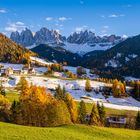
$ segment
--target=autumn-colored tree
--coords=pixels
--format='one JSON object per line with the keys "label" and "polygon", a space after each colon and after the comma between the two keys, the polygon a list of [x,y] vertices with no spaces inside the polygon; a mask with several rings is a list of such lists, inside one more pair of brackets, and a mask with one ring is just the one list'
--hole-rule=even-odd
{"label": "autumn-colored tree", "polygon": [[50,65],[51,70],[56,72],[60,72],[64,71],[63,66],[60,64],[55,64],[57,63]]}
{"label": "autumn-colored tree", "polygon": [[67,77],[69,78],[76,79],[78,77],[76,75],[69,71],[67,72],[66,73]]}
{"label": "autumn-colored tree", "polygon": [[85,83],[85,91],[90,92],[92,91],[92,86],[91,88],[90,80],[88,78]]}
{"label": "autumn-colored tree", "polygon": [[0,121],[4,121],[8,122],[10,119],[9,113],[10,114],[9,110],[10,104],[7,98],[2,95],[0,95]]}
{"label": "autumn-colored tree", "polygon": [[103,104],[103,102],[101,106],[99,102],[97,102],[97,107],[99,115],[100,121],[100,123],[103,127],[105,123],[105,113],[106,115],[105,109]]}
{"label": "autumn-colored tree", "polygon": [[54,72],[50,66],[47,66],[48,70],[43,74],[46,75],[51,76]]}
{"label": "autumn-colored tree", "polygon": [[71,95],[68,93],[66,96],[66,101],[65,101],[69,111],[70,112],[71,120],[73,123],[76,123],[78,118],[78,113],[77,106]]}
{"label": "autumn-colored tree", "polygon": [[70,114],[66,105],[64,101],[60,100],[56,100],[56,99],[54,100],[46,106],[46,110],[47,116],[46,114],[47,118],[46,116],[46,122],[45,126],[57,126],[65,124],[70,124],[71,122]]}
{"label": "autumn-colored tree", "polygon": [[130,81],[130,86],[133,88],[135,84],[135,81],[133,80]]}
{"label": "autumn-colored tree", "polygon": [[117,97],[121,97],[124,96],[122,97],[126,96],[125,86],[121,81],[115,80],[113,82],[112,88],[113,96],[119,98]]}
{"label": "autumn-colored tree", "polygon": [[12,121],[15,123],[24,125],[41,126],[55,126],[65,124],[67,124],[71,122],[70,119],[70,115],[68,109],[66,105],[63,100],[58,100],[51,95],[51,94],[46,92],[46,88],[37,86],[31,85],[28,90],[24,91],[24,95],[23,93],[20,94],[20,98],[18,103],[14,101],[11,108],[12,114]]}
{"label": "autumn-colored tree", "polygon": [[82,100],[80,103],[79,107],[79,111],[78,115],[79,117],[78,116],[80,123],[84,124],[85,123],[86,113],[86,106],[84,101]]}
{"label": "autumn-colored tree", "polygon": [[[17,90],[19,90],[21,94],[20,94],[20,98],[22,98],[23,99],[23,97],[26,97],[26,95],[28,95],[29,92],[29,85],[26,79],[25,79],[25,77],[21,77],[16,87]],[[22,97],[22,96],[24,96]]]}
{"label": "autumn-colored tree", "polygon": [[94,102],[90,116],[90,119],[89,124],[92,125],[98,126],[100,123],[100,119],[97,107],[95,103]]}
{"label": "autumn-colored tree", "polygon": [[0,94],[4,96],[6,96],[6,94],[5,89],[3,85],[3,81],[1,79],[0,84]]}
{"label": "autumn-colored tree", "polygon": [[16,89],[21,91],[22,93],[26,87],[29,87],[27,80],[26,81],[25,77],[21,77],[19,81],[16,86]]}
{"label": "autumn-colored tree", "polygon": [[64,86],[62,89],[60,85],[58,85],[57,89],[56,87],[56,92],[54,96],[58,99],[61,100],[65,101],[66,97],[66,91]]}

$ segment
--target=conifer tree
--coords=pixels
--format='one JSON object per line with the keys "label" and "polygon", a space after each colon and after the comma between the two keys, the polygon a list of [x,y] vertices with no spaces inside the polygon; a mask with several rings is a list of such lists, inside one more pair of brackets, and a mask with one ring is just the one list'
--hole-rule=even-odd
{"label": "conifer tree", "polygon": [[90,119],[89,124],[92,125],[98,126],[100,122],[100,119],[97,107],[95,103],[94,102],[90,116]]}
{"label": "conifer tree", "polygon": [[69,112],[70,112],[71,120],[73,123],[76,123],[78,118],[78,113],[77,106],[71,95],[69,93],[66,95],[66,99],[65,102],[68,108]]}
{"label": "conifer tree", "polygon": [[24,100],[28,95],[30,90],[29,85],[26,79],[24,78],[26,77],[21,77],[19,82],[18,83],[16,87],[16,89],[20,91],[20,101],[21,99]]}
{"label": "conifer tree", "polygon": [[85,91],[90,92],[92,91],[91,84],[90,85],[90,81],[91,80],[87,79],[85,85]]}
{"label": "conifer tree", "polygon": [[21,121],[21,125],[22,124],[21,120],[22,122],[20,111],[21,111],[20,108],[21,110],[20,106],[20,102],[18,102],[14,100],[12,103],[10,110],[11,110],[11,121],[14,123],[20,124]]}
{"label": "conifer tree", "polygon": [[84,124],[85,123],[86,113],[86,106],[84,101],[83,100],[80,102],[79,111],[79,119],[80,123]]}
{"label": "conifer tree", "polygon": [[66,97],[66,90],[64,86],[62,89],[60,85],[58,85],[58,87],[56,89],[55,97],[60,100],[61,100],[65,101]]}
{"label": "conifer tree", "polygon": [[105,121],[105,109],[103,104],[103,102],[101,106],[99,102],[97,102],[97,107],[99,115],[101,125],[104,125]]}

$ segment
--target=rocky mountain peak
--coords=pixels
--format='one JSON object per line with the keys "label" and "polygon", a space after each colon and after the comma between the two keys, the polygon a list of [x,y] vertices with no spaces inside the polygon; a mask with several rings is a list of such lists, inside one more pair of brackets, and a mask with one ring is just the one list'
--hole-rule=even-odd
{"label": "rocky mountain peak", "polygon": [[42,28],[33,35],[32,31],[31,30],[27,28],[20,33],[18,31],[14,32],[12,32],[10,37],[13,41],[26,47],[27,46],[35,45],[44,44],[54,44],[58,45],[62,43],[66,40],[66,38],[60,35],[57,31],[53,30],[49,30],[48,28],[44,27]]}
{"label": "rocky mountain peak", "polygon": [[85,44],[85,43],[89,44],[100,43],[104,43],[108,42],[109,43],[113,43],[117,41],[115,40],[119,40],[123,39],[119,36],[117,36],[113,35],[100,37],[101,36],[96,36],[95,33],[91,32],[92,31],[84,30],[86,31],[76,32],[75,32],[67,38],[67,40],[69,43],[80,44]]}

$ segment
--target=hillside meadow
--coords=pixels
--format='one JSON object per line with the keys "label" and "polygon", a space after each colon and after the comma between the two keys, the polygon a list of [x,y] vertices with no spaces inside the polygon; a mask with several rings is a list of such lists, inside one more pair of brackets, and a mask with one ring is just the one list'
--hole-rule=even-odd
{"label": "hillside meadow", "polygon": [[139,140],[140,138],[140,131],[131,130],[114,128],[109,128],[95,127],[80,125],[71,125],[56,127],[52,127],[44,128],[34,127],[22,126],[13,124],[3,123],[1,121],[0,126],[0,140]]}

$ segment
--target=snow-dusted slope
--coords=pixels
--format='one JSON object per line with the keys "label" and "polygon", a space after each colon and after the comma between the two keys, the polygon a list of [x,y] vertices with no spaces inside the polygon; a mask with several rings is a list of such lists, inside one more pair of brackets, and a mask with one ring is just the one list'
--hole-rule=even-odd
{"label": "snow-dusted slope", "polygon": [[50,62],[47,62],[43,59],[36,57],[30,57],[31,60],[34,61],[38,62],[45,65],[50,65],[54,63]]}
{"label": "snow-dusted slope", "polygon": [[[136,101],[135,99],[131,97],[121,98],[115,98],[111,96],[108,96],[110,97],[106,99],[101,93],[98,93],[98,94],[93,91],[89,93],[84,90],[85,88],[85,80],[64,80],[53,78],[40,77],[34,76],[29,76],[25,78],[29,81],[28,82],[39,86],[43,86],[49,89],[54,89],[60,84],[62,87],[65,86],[67,92],[68,92],[72,95],[75,100],[80,101],[82,96],[83,98],[84,96],[89,97],[89,100],[84,100],[87,102],[91,103],[99,101],[103,102],[104,106],[110,108],[118,109],[123,110],[136,110],[136,111],[140,109],[140,102]],[[12,75],[13,79],[8,79],[4,86],[13,87],[17,84],[20,78],[20,76],[13,76]],[[93,81],[92,80],[91,85],[94,89],[98,89],[100,87],[105,86],[105,83]],[[80,89],[78,90],[73,90],[76,88],[75,87]]]}
{"label": "snow-dusted slope", "polygon": [[82,44],[74,44],[66,42],[65,45],[66,46],[63,46],[65,49],[70,51],[74,53],[77,53],[83,55],[81,54],[85,54],[92,51],[99,50],[103,50],[103,51],[111,48],[112,47],[113,47],[112,43],[96,43],[93,45],[92,46],[87,44],[88,43]]}

